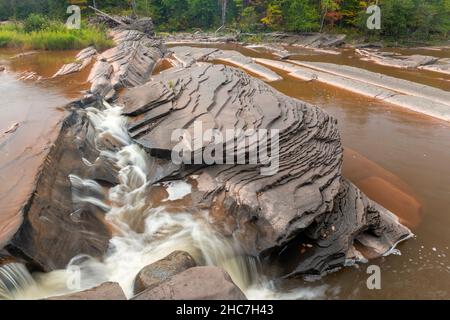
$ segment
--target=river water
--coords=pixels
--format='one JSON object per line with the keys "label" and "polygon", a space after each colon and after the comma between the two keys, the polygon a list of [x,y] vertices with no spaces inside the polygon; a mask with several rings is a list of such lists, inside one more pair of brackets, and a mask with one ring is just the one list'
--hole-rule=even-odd
{"label": "river water", "polygon": [[[345,147],[344,174],[370,197],[395,213],[412,229],[416,237],[400,245],[401,256],[390,256],[374,260],[369,264],[346,268],[314,282],[306,282],[300,279],[290,279],[277,284],[277,290],[267,281],[255,281],[256,262],[235,254],[240,250],[206,226],[202,217],[191,218],[181,212],[175,221],[157,206],[148,209],[144,223],[147,227],[145,234],[133,232],[124,212],[130,211],[130,207],[118,206],[109,211],[108,216],[122,232],[111,240],[119,250],[108,254],[101,264],[89,260],[73,261],[95,275],[86,280],[85,286],[107,280],[119,281],[130,296],[132,276],[143,266],[163,256],[173,249],[186,249],[206,263],[224,266],[251,298],[333,298],[350,299],[450,298],[450,234],[448,230],[450,223],[450,124],[316,82],[304,82],[274,70],[283,76],[284,80],[270,83],[276,89],[288,95],[319,106],[338,119],[342,139]],[[48,122],[55,123],[61,116],[57,107],[78,95],[87,74],[83,72],[62,81],[44,80],[39,83],[18,81],[11,73],[0,75],[0,90],[2,89],[2,115],[0,128],[9,127],[14,122],[23,123],[17,110],[42,116],[34,121],[38,124],[46,117],[57,115]],[[450,86],[450,77],[431,72],[402,70],[381,66],[359,60],[351,50],[345,50],[339,55],[319,54],[295,48],[299,52],[293,59],[347,64],[448,90]],[[9,61],[9,68],[15,72],[35,70],[38,75],[50,77],[61,64],[73,57],[74,53],[40,53]],[[120,186],[109,192],[111,196],[121,203],[117,197],[139,197],[143,183],[141,175],[132,170],[144,171],[148,161],[123,134],[124,150],[120,156],[114,155],[116,160],[133,155],[133,170],[128,166],[123,166],[124,177],[123,184],[139,181],[126,193],[120,192]],[[35,287],[16,298],[34,298],[46,295],[34,292],[48,290],[49,295],[67,279],[61,271],[49,275],[34,276],[37,282]],[[366,268],[370,264],[380,265],[382,276],[382,290],[368,290],[366,284]],[[91,113],[98,123],[108,119],[115,119],[116,133],[121,137],[120,119],[116,118],[118,110],[113,107],[107,115]],[[257,57],[274,58],[269,52],[258,52],[240,47],[227,45],[220,48],[237,50],[246,55]],[[25,147],[46,133],[25,136],[20,140],[10,140],[9,145]],[[0,206],[4,206],[12,190],[20,191],[22,187],[9,188],[1,191]],[[156,243],[149,241],[159,237],[167,224],[175,229]],[[16,161],[10,161],[9,172],[17,172]],[[439,57],[450,57],[450,50],[439,51]],[[26,108],[25,97],[29,97],[34,102]],[[127,260],[132,261],[133,267],[122,265]],[[3,58],[12,56],[12,52],[3,52]],[[24,132],[33,132],[32,127],[24,127]],[[2,169],[7,161],[1,158]],[[435,51],[427,51],[427,55],[433,55]],[[24,188],[30,183],[25,181]]]}

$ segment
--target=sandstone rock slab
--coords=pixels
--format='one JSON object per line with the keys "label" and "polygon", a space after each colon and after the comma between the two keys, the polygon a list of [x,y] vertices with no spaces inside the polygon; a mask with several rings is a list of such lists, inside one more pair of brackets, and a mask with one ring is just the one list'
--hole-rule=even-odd
{"label": "sandstone rock slab", "polygon": [[246,300],[245,296],[242,292],[233,282],[228,274],[220,268],[214,267],[195,267],[189,269],[174,276],[157,286],[146,290],[137,296],[132,300]]}

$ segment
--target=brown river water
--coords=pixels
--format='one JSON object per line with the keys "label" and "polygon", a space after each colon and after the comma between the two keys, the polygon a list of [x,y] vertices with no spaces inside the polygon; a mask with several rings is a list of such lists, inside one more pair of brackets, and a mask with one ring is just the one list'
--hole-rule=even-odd
{"label": "brown river water", "polygon": [[[399,245],[401,255],[384,257],[358,266],[346,268],[313,282],[296,279],[285,280],[282,285],[285,289],[308,288],[313,292],[321,291],[320,298],[357,299],[431,299],[450,298],[450,124],[317,82],[306,82],[293,78],[274,69],[285,79],[269,84],[285,94],[319,106],[338,119],[341,135],[345,149],[344,174],[371,198],[392,211],[415,233],[415,237]],[[8,65],[8,72],[0,74],[0,129],[2,133],[16,123],[20,124],[15,132],[1,136],[0,179],[0,243],[2,233],[8,234],[8,228],[1,224],[6,212],[13,216],[20,204],[20,199],[30,191],[31,174],[41,160],[55,127],[65,114],[58,108],[87,88],[84,83],[88,70],[56,80],[18,81],[17,74],[30,70],[45,78],[50,77],[64,63],[70,62],[76,52],[42,52],[19,58],[11,59],[17,52],[0,50],[0,64]],[[297,48],[288,48],[297,53],[292,59],[308,61],[319,61],[350,65],[450,91],[450,77],[433,72],[404,70],[381,66],[358,59],[352,50],[346,48],[340,55],[320,54]],[[371,263],[381,267],[382,290],[368,290],[366,284],[367,277],[366,269]],[[268,52],[251,50],[235,45],[218,45],[223,49],[232,49],[253,57],[275,58]],[[410,54],[417,53],[449,58],[450,50],[437,51],[408,49],[397,51]]]}

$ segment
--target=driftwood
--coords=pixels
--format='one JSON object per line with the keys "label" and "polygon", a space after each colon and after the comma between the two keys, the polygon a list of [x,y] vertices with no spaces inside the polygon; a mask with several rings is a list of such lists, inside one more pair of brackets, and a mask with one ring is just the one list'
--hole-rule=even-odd
{"label": "driftwood", "polygon": [[127,25],[123,22],[103,12],[102,11],[91,6],[88,7],[94,10],[97,15],[102,16],[111,20],[115,22],[120,25],[124,26]]}

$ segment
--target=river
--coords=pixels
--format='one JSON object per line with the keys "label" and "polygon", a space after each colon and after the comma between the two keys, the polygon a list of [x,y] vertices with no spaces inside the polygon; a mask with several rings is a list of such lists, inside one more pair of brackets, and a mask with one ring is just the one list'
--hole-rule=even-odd
{"label": "river", "polygon": [[[450,221],[450,124],[394,106],[316,82],[304,82],[274,69],[284,80],[268,83],[278,90],[288,95],[319,106],[338,119],[339,128],[345,149],[344,174],[370,197],[397,214],[404,223],[412,229],[416,236],[399,246],[402,255],[384,257],[372,261],[368,264],[345,268],[313,282],[296,279],[285,280],[278,284],[280,293],[272,291],[269,285],[249,287],[246,293],[255,298],[316,298],[349,299],[429,299],[450,298],[449,288],[450,282],[450,235],[448,228]],[[8,58],[17,53],[0,51],[0,59],[8,59],[8,68],[11,72],[0,74],[0,93],[2,97],[0,129],[8,128],[15,123],[19,123],[16,133],[6,139],[2,137],[2,155],[0,159],[1,177],[8,181],[1,189],[0,208],[8,208],[12,196],[23,197],[31,182],[17,175],[23,167],[34,168],[22,161],[40,162],[34,154],[24,156],[24,152],[32,147],[42,151],[46,142],[38,142],[52,133],[52,124],[57,125],[63,114],[58,108],[70,99],[76,98],[85,87],[86,72],[66,77],[63,81],[48,80],[34,81],[18,81],[16,74],[31,70],[44,77],[50,77],[62,63],[69,61],[76,54],[72,52],[39,53],[12,60]],[[450,89],[450,77],[427,71],[413,71],[380,66],[358,59],[352,50],[343,49],[339,56],[295,48],[299,52],[290,59],[298,60],[328,62],[354,66],[446,90]],[[382,290],[369,290],[366,285],[367,274],[366,269],[370,263],[380,266],[382,274]],[[253,57],[273,58],[270,52],[250,50],[236,45],[218,45],[223,49],[232,49]],[[207,233],[196,240],[213,247],[203,250],[211,255],[215,245],[227,246],[226,242]],[[197,230],[199,225],[191,221],[181,219],[175,223],[189,230]],[[124,256],[109,256],[109,266],[119,268]],[[233,270],[250,266],[248,262],[242,263],[240,259],[232,260],[232,266],[226,269]],[[130,239],[122,243],[125,251],[130,249],[130,243],[141,246],[143,239]],[[151,251],[155,259],[152,244],[147,243],[148,248],[143,247],[135,251],[136,255]],[[154,217],[153,224],[167,223],[167,216],[159,214]],[[250,278],[254,268],[232,278]],[[220,257],[210,257],[210,263],[220,264],[224,259]],[[450,57],[450,50],[441,50],[438,57]],[[185,235],[174,233],[172,238],[167,239],[167,247],[171,248],[169,240]],[[415,50],[409,49],[407,54],[424,53],[421,49]],[[122,278],[124,274],[116,270],[113,277]],[[426,54],[433,55],[434,51],[426,50]],[[12,215],[17,206],[9,209]]]}

